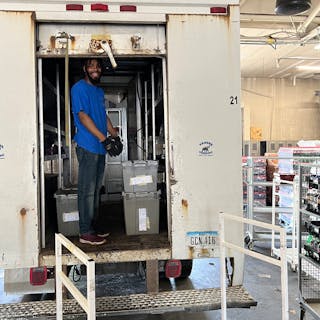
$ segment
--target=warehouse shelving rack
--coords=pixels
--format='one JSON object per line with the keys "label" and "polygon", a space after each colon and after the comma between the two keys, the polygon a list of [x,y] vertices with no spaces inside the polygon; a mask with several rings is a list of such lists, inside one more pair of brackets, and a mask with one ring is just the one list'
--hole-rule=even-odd
{"label": "warehouse shelving rack", "polygon": [[320,201],[320,164],[308,163],[310,164],[301,164],[299,167],[300,193],[299,210],[299,267],[298,266],[299,273],[298,282],[299,288],[300,320],[303,320],[306,312],[310,314],[316,319],[320,319],[320,227]]}
{"label": "warehouse shelving rack", "polygon": [[[254,198],[254,193],[255,187],[273,187],[273,181],[268,181],[259,179],[259,181],[255,180],[254,177],[255,165],[258,160],[266,162],[267,159],[279,159],[275,157],[247,157],[247,163],[243,166],[244,174],[244,184],[247,189],[247,203],[244,207],[244,214],[246,218],[255,220],[259,220],[267,223],[271,223],[272,219],[272,211],[275,215],[281,213],[287,213],[292,214],[292,207],[281,207],[283,208],[275,207],[273,210],[272,205],[268,206],[265,204],[262,205],[261,203],[257,204]],[[253,249],[255,242],[260,241],[267,241],[271,243],[272,233],[268,230],[264,230],[260,228],[257,228],[252,225],[248,225],[246,232],[245,241],[249,249]],[[274,235],[275,238],[278,239],[278,235]],[[289,233],[288,238],[290,239],[291,235]]]}
{"label": "warehouse shelving rack", "polygon": [[[260,180],[255,180],[254,177],[255,166],[258,160],[263,161],[278,159],[278,161],[284,159],[291,162],[294,169],[294,175],[299,176],[299,165],[302,163],[316,163],[320,164],[320,157],[315,156],[283,158],[279,157],[246,157],[247,161],[243,166],[244,175],[243,182],[247,189],[247,202],[244,206],[244,216],[249,219],[259,220],[263,222],[270,223],[274,214],[276,224],[277,216],[280,214],[293,214],[293,207],[279,207],[274,204],[274,209],[272,205],[268,206],[265,204],[257,203],[254,198],[254,193],[255,187],[273,187],[273,181]],[[255,242],[272,242],[272,232],[251,226],[248,226],[245,232],[246,235],[244,240],[249,249],[253,249]],[[292,242],[292,232],[288,231],[287,235],[288,243]],[[273,241],[278,241],[279,236],[275,235]],[[299,198],[296,194],[295,199]],[[292,266],[294,266],[296,259]]]}
{"label": "warehouse shelving rack", "polygon": [[[292,206],[290,214],[290,225],[282,224],[287,232],[287,238],[289,233],[291,234],[291,240],[289,244],[287,240],[286,248],[287,261],[292,271],[296,272],[298,267],[298,234],[299,206],[299,176],[297,175],[295,176],[293,181],[284,180],[280,178],[280,174],[276,173],[273,180],[272,187],[272,225],[276,225],[276,207],[277,197],[281,196],[280,187],[282,185],[284,185],[292,187],[292,194],[288,196],[292,199]],[[273,229],[271,232],[271,255],[277,258],[280,258],[281,250],[280,246],[276,244],[276,234]],[[283,209],[280,206],[279,210]]]}

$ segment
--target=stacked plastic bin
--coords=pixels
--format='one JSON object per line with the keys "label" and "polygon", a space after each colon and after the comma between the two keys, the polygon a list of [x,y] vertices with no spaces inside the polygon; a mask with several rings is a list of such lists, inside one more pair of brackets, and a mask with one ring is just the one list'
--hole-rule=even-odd
{"label": "stacked plastic bin", "polygon": [[[255,184],[253,192],[253,201],[254,201],[253,205],[257,207],[262,207],[266,205],[266,188],[263,184],[266,180],[266,164],[265,159],[261,158],[253,158],[253,180]],[[248,181],[247,170],[243,170],[243,195],[244,211],[247,205],[248,193],[247,186],[246,182]],[[242,164],[244,168],[247,166],[247,157],[242,157]],[[258,183],[261,182],[261,185]]]}
{"label": "stacked plastic bin", "polygon": [[159,192],[157,192],[157,180],[158,162],[150,160],[145,161],[139,160],[122,162],[123,174],[123,183],[124,187],[123,198],[126,233],[127,235],[150,234],[154,234],[159,233]]}
{"label": "stacked plastic bin", "polygon": [[56,199],[57,216],[58,228],[58,232],[66,236],[77,236],[79,233],[79,216],[77,200],[77,189],[60,189],[53,195]]}

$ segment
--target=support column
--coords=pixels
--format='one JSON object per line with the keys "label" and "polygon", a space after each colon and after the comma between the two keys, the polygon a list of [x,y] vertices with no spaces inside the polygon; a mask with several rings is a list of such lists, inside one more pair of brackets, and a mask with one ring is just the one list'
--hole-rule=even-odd
{"label": "support column", "polygon": [[158,260],[149,260],[147,261],[146,262],[146,272],[147,288],[147,292],[150,293],[155,293],[159,292],[159,275],[158,264]]}

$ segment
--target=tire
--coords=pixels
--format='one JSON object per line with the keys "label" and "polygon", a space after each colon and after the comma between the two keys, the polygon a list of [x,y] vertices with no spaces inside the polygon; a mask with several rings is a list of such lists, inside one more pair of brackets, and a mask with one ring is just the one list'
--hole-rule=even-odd
{"label": "tire", "polygon": [[181,260],[182,267],[181,272],[180,278],[179,276],[178,279],[184,279],[189,277],[192,271],[193,264],[193,260],[191,259],[189,260]]}

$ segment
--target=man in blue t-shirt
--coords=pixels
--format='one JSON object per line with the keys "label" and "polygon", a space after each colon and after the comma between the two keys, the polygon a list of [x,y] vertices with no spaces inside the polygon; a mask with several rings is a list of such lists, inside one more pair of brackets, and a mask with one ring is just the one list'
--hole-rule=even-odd
{"label": "man in blue t-shirt", "polygon": [[83,79],[74,84],[71,90],[72,109],[76,131],[74,139],[77,144],[76,150],[77,158],[79,163],[78,182],[78,208],[79,212],[80,242],[95,245],[103,244],[108,233],[97,233],[93,228],[93,219],[99,208],[99,196],[104,174],[106,150],[109,150],[109,144],[110,140],[107,136],[107,131],[115,139],[118,135],[117,131],[113,126],[109,118],[107,117],[104,98],[104,92],[101,88],[97,86],[100,80],[102,72],[101,64],[98,59],[86,59],[83,64],[83,70],[85,75]]}

